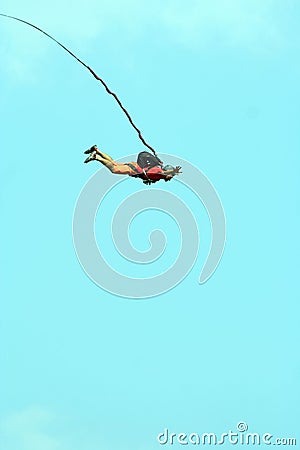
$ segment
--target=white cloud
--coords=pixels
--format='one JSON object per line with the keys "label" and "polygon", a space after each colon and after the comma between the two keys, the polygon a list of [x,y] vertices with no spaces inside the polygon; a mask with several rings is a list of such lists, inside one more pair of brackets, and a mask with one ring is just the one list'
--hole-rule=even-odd
{"label": "white cloud", "polygon": [[[112,448],[110,437],[108,431],[99,420],[99,425],[94,423],[95,418],[89,423],[85,416],[81,416],[82,411],[75,411],[75,413],[63,415],[53,412],[39,406],[31,406],[22,410],[12,412],[0,421],[0,446],[1,450],[107,450]],[[130,447],[122,442],[120,447],[116,448],[128,449]]]}
{"label": "white cloud", "polygon": [[180,1],[174,2],[164,11],[164,23],[177,35],[177,39],[182,41],[195,47],[210,45],[212,41],[226,46],[240,46],[257,50],[270,48],[275,46],[282,45],[283,40],[283,36],[280,24],[280,8],[276,0],[193,0],[186,3]]}
{"label": "white cloud", "polygon": [[[2,0],[1,12],[23,19],[41,28],[77,54],[85,55],[82,49],[88,48],[90,41],[111,28],[112,32],[111,40],[115,39],[115,29],[121,32],[125,39],[135,38],[143,29],[153,8],[135,0],[116,0],[112,2],[108,0],[86,0],[83,5],[82,0],[46,0],[42,2],[30,1],[24,3],[20,1]],[[2,67],[19,82],[33,82],[39,77],[35,75],[35,68],[44,63],[50,48],[55,44],[50,42],[47,37],[41,35],[38,31],[27,25],[8,18],[0,17],[0,29],[2,37],[0,41],[0,53],[3,63]]]}
{"label": "white cloud", "polygon": [[[84,55],[83,49],[87,48],[92,39],[98,38],[105,31],[111,32],[111,39],[115,39],[116,30],[119,39],[131,39],[134,46],[134,40],[139,38],[149,26],[155,24],[158,30],[176,42],[199,49],[213,45],[241,47],[255,52],[268,51],[286,44],[282,24],[282,10],[289,14],[289,7],[283,8],[288,2],[291,6],[295,0],[290,0],[283,3],[276,0],[156,0],[145,0],[86,0],[83,5],[82,0],[46,0],[42,2],[32,1],[22,2],[18,0],[2,0],[2,11],[19,17],[29,21],[44,29],[74,51]],[[0,18],[0,28],[4,37],[1,41],[0,51],[6,67],[17,79],[28,81],[35,75],[32,68],[47,52],[49,46],[38,32],[20,23],[8,23],[8,19]]]}
{"label": "white cloud", "polygon": [[32,407],[25,410],[12,414],[0,423],[1,437],[1,448],[8,450],[68,450],[64,445],[55,438],[51,432],[51,426],[55,418],[52,414],[38,407]]}

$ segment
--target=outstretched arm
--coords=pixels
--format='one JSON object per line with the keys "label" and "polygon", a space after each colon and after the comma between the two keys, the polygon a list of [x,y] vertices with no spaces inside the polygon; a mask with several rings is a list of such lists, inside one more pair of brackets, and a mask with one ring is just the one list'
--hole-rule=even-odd
{"label": "outstretched arm", "polygon": [[163,171],[164,175],[167,176],[171,176],[178,175],[178,174],[183,172],[180,171],[181,167],[182,166],[176,166],[174,169],[170,170]]}

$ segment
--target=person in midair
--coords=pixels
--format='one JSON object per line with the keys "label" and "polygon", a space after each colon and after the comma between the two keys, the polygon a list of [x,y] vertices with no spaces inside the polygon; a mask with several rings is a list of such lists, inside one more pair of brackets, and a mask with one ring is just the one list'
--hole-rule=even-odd
{"label": "person in midair", "polygon": [[114,159],[101,150],[95,145],[84,152],[84,153],[89,155],[83,163],[88,163],[91,161],[98,161],[108,168],[113,174],[128,175],[132,177],[141,178],[145,184],[151,184],[161,180],[170,181],[175,176],[180,174],[181,167],[179,166],[174,167],[170,165],[163,165],[162,161],[157,157],[148,152],[142,152],[138,154],[137,162],[119,163],[113,160]]}

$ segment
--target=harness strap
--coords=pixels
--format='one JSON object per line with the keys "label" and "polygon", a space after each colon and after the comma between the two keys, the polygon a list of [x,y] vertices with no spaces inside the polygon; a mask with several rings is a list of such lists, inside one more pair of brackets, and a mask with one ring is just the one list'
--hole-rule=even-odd
{"label": "harness strap", "polygon": [[[147,180],[148,181],[152,181],[148,176],[146,171],[144,167],[143,169],[142,169],[145,176]],[[148,169],[149,171],[149,168]]]}
{"label": "harness strap", "polygon": [[130,167],[135,173],[135,174],[130,176],[143,179],[143,175],[144,175],[146,179],[143,181],[145,184],[149,184],[149,185],[156,182],[158,180],[152,180],[148,177],[147,172],[147,171],[151,169],[150,167],[147,169],[146,170],[143,168],[141,173],[133,164],[129,163],[124,163],[124,165],[126,165]]}

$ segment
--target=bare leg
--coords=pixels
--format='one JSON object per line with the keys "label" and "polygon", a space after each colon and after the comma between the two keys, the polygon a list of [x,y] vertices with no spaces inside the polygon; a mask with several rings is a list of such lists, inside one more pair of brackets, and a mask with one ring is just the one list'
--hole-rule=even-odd
{"label": "bare leg", "polygon": [[[102,157],[102,153],[98,152],[97,150],[97,152],[94,159],[98,161],[104,165],[112,172],[113,172],[114,162],[112,159],[113,158],[109,159]],[[99,154],[100,153],[101,155],[101,157]],[[107,156],[109,155],[104,155]]]}
{"label": "bare leg", "polygon": [[[107,154],[106,154],[98,149],[97,145],[93,145],[93,146],[86,150],[84,153],[87,154],[95,155],[96,152],[100,157],[109,161],[113,161],[113,159]],[[96,158],[94,157],[90,159],[92,160]]]}
{"label": "bare leg", "polygon": [[105,165],[105,161],[108,162],[114,162],[114,161],[111,156],[108,155],[103,152],[100,152],[96,145],[94,145],[83,153],[91,155],[83,162],[87,163],[93,160],[97,160]]}
{"label": "bare leg", "polygon": [[134,174],[134,172],[128,165],[120,163],[118,163],[111,158],[109,161],[108,159],[101,157],[97,152],[94,159],[98,161],[107,167],[112,173],[117,174],[126,175],[130,175]]}
{"label": "bare leg", "polygon": [[[135,175],[136,173],[129,165],[120,163],[114,161],[112,157],[99,150],[96,145],[95,145],[83,153],[90,154],[90,156],[83,162],[87,163],[91,161],[95,160],[99,162],[108,168],[111,172],[115,174],[128,175]],[[134,163],[129,163],[134,166],[137,163],[133,162]]]}
{"label": "bare leg", "polygon": [[98,155],[103,159],[110,161],[113,161],[113,158],[107,154],[101,151],[97,148],[96,150],[97,154]]}

